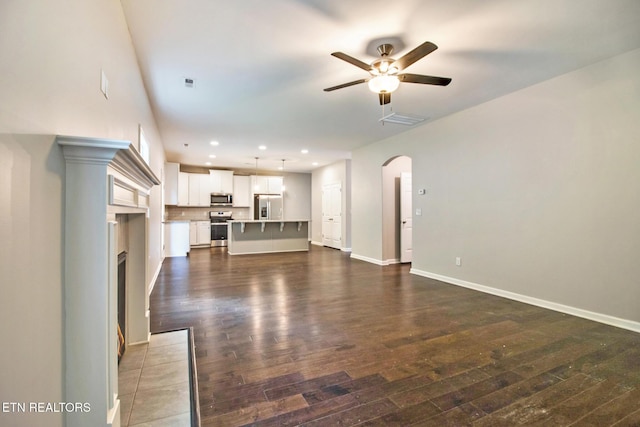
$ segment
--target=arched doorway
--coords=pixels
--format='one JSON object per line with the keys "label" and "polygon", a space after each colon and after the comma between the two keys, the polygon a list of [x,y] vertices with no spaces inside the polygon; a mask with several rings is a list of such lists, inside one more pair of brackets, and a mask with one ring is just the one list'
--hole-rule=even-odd
{"label": "arched doorway", "polygon": [[403,262],[411,262],[411,183],[412,159],[407,156],[396,156],[386,161],[382,166],[382,260],[385,265]]}

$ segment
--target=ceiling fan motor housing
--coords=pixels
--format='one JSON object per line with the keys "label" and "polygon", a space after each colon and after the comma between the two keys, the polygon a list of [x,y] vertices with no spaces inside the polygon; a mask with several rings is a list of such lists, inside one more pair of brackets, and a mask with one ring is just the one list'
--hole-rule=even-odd
{"label": "ceiling fan motor housing", "polygon": [[370,73],[375,76],[380,75],[391,75],[395,74],[399,71],[397,67],[393,67],[392,64],[396,61],[389,56],[394,49],[391,44],[381,44],[377,49],[381,56],[381,58],[377,59],[371,63],[371,68]]}

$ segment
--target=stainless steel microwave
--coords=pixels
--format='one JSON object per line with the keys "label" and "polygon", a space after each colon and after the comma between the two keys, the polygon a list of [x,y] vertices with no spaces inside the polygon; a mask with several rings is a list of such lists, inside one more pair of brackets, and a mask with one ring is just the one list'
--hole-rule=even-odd
{"label": "stainless steel microwave", "polygon": [[220,193],[212,193],[211,196],[211,206],[231,206],[233,202],[233,198],[232,194]]}

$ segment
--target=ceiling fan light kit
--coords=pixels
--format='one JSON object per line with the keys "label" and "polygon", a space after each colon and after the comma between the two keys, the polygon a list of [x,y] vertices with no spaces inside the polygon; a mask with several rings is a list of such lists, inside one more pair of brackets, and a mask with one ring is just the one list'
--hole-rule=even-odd
{"label": "ceiling fan light kit", "polygon": [[394,47],[390,44],[381,44],[377,49],[381,57],[370,64],[366,63],[341,52],[335,52],[330,55],[350,63],[368,72],[370,77],[323,89],[327,92],[367,82],[370,90],[379,94],[379,99],[381,106],[390,103],[390,94],[397,89],[401,82],[446,86],[451,82],[450,78],[413,74],[397,74],[401,71],[437,49],[436,45],[427,41],[403,56],[397,60],[389,57]]}
{"label": "ceiling fan light kit", "polygon": [[378,75],[368,80],[368,86],[371,91],[375,93],[390,93],[396,90],[399,86],[400,82],[397,76],[393,75]]}

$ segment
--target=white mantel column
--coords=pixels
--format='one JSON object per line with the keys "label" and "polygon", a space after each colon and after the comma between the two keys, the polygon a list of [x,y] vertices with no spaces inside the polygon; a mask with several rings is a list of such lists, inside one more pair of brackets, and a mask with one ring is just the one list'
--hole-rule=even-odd
{"label": "white mantel column", "polygon": [[119,150],[128,149],[130,143],[125,141],[97,140],[82,138],[58,137],[58,143],[62,146],[66,164],[65,193],[64,289],[65,335],[65,402],[89,403],[90,412],[74,412],[66,414],[66,425],[70,427],[101,426],[119,426],[119,402],[117,398],[117,363],[113,372],[113,364],[110,360],[115,336],[111,335],[109,281],[114,280],[110,265],[110,246],[114,237],[107,221],[108,196],[107,191],[107,167]]}

